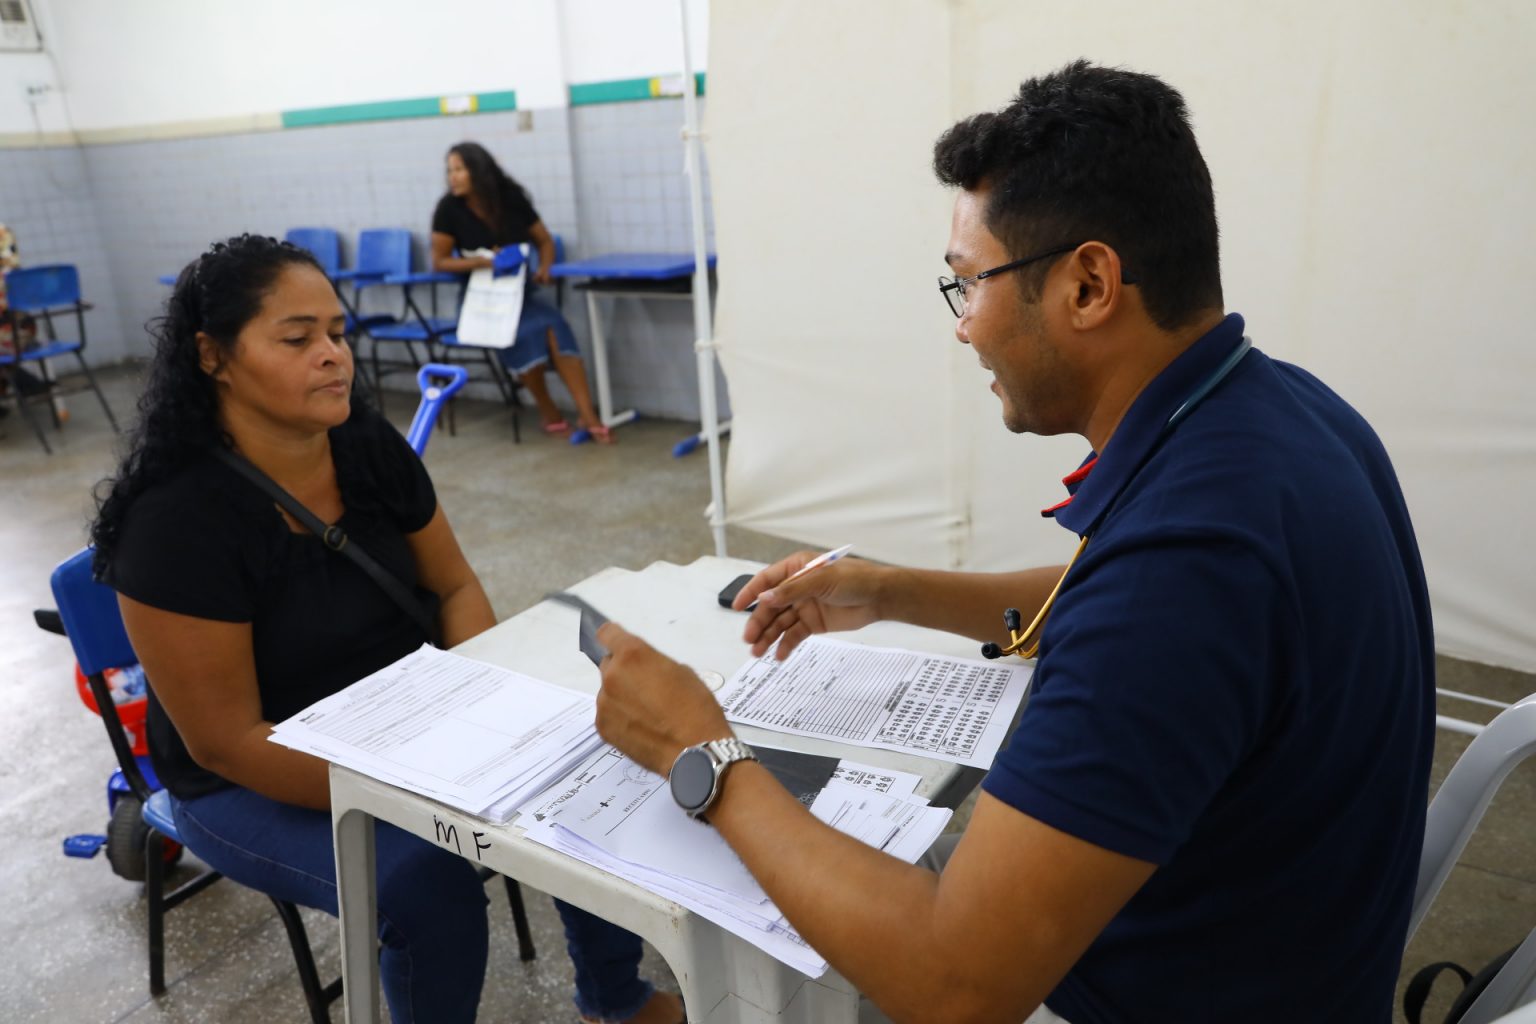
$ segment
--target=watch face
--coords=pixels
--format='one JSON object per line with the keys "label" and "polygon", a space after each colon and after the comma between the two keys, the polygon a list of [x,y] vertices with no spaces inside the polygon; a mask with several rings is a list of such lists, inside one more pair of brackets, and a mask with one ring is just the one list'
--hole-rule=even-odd
{"label": "watch face", "polygon": [[703,807],[708,800],[715,783],[714,762],[704,751],[690,748],[682,753],[673,766],[669,779],[672,793],[676,802],[686,810],[695,810]]}

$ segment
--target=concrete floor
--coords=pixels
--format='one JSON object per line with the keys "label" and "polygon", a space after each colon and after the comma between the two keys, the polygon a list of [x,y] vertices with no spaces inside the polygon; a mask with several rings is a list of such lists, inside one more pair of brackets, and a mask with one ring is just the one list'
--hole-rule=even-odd
{"label": "concrete floor", "polygon": [[[47,457],[14,413],[0,424],[0,690],[0,830],[11,837],[12,855],[0,860],[0,927],[12,964],[0,977],[0,1020],[8,1022],[266,1022],[307,1020],[282,928],[266,899],[231,884],[216,885],[167,918],[167,995],[153,1001],[148,994],[141,887],[113,876],[103,856],[91,861],[63,858],[59,842],[65,835],[105,830],[104,784],[113,763],[99,723],[72,692],[68,643],[33,627],[31,609],[52,606],[46,579],[53,566],[82,545],[92,486],[112,469],[112,436],[89,394],[70,398],[72,415]],[[575,447],[537,434],[535,415],[524,412],[525,443],[514,447],[504,408],[465,401],[458,410],[458,436],[436,435],[426,456],[441,499],[501,618],[610,564],[639,568],[657,559],[685,563],[713,549],[703,510],[709,496],[703,455],[675,461],[668,452],[686,426],[645,420],[621,430],[619,445]],[[1536,767],[1527,766],[1508,781],[1405,958],[1405,974],[1439,958],[1480,965],[1521,938],[1536,922],[1536,838],[1528,814],[1536,793]],[[482,1003],[482,1019],[513,1024],[573,1020],[570,968],[553,908],[543,895],[527,893],[539,956],[533,964],[520,964],[501,885],[491,885],[492,963]],[[1442,685],[1507,701],[1536,690],[1531,676],[1442,658]],[[733,528],[728,543],[733,555],[771,561],[797,545]],[[326,978],[339,970],[334,921],[310,912],[305,916]],[[108,395],[121,421],[131,418],[137,375],[123,369],[106,375]],[[1434,786],[1466,744],[1465,736],[1438,734]],[[651,951],[643,970],[660,985],[673,986],[665,964]],[[414,401],[405,395],[391,401],[391,418],[403,425]],[[1444,704],[1447,713],[1483,721],[1476,706]],[[1443,1014],[1450,997],[1443,993],[1429,1004]]]}

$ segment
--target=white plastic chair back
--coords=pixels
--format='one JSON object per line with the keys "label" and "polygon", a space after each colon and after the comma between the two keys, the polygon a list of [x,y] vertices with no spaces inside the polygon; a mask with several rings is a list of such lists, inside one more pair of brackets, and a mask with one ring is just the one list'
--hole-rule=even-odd
{"label": "white plastic chair back", "polygon": [[[1523,760],[1536,753],[1536,694],[1503,710],[1475,738],[1451,770],[1429,806],[1425,839],[1408,935],[1412,938],[1504,779]],[[1536,945],[1536,931],[1532,932],[1461,1019],[1464,1024],[1536,1024]]]}
{"label": "white plastic chair back", "polygon": [[1520,1008],[1496,1019],[1492,1024],[1536,1024],[1536,1002]]}
{"label": "white plastic chair back", "polygon": [[1517,702],[1496,716],[1460,757],[1433,798],[1428,811],[1426,832],[1408,936],[1412,938],[1503,780],[1523,759],[1536,753],[1536,694]]}

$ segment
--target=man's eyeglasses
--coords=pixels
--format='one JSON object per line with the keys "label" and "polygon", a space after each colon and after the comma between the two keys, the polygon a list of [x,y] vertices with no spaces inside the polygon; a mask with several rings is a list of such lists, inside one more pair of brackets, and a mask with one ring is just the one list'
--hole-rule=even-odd
{"label": "man's eyeglasses", "polygon": [[[938,277],[939,289],[957,319],[965,314],[967,289],[975,282],[1016,269],[1038,261],[1074,250],[1083,243],[1075,243],[1056,247],[1034,255],[998,266],[969,277],[955,278],[943,276]],[[1122,283],[1129,285],[1137,282],[1122,272]]]}

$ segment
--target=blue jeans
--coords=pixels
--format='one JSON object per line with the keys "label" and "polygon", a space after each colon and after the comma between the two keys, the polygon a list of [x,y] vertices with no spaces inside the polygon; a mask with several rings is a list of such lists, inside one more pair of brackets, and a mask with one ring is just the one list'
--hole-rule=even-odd
{"label": "blue jeans", "polygon": [[[483,884],[471,862],[385,822],[376,822],[375,834],[381,973],[384,996],[395,1024],[474,1022],[488,957],[487,900]],[[326,812],[282,804],[236,786],[187,801],[172,800],[173,814],[184,844],[200,859],[228,877],[259,892],[334,915],[338,909],[331,816]],[[638,977],[641,941],[629,932],[557,901],[577,975],[576,1007],[588,1017],[621,1019],[634,1013],[650,996],[651,986]]]}
{"label": "blue jeans", "polygon": [[514,374],[547,364],[550,358],[548,338],[550,330],[554,332],[557,351],[563,355],[580,356],[580,351],[571,327],[558,308],[535,294],[531,284],[526,292],[519,326],[513,346],[497,350],[497,357],[506,368]]}

